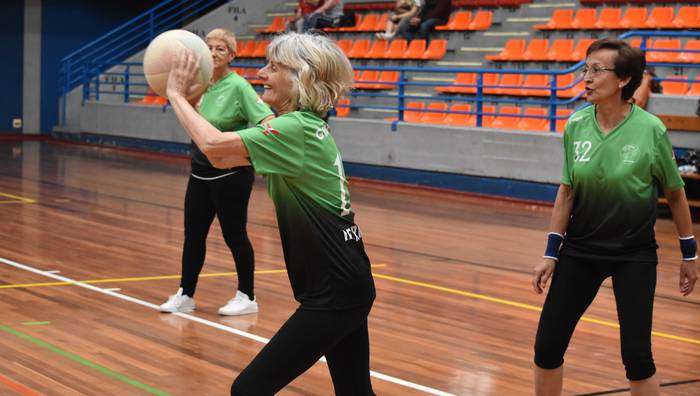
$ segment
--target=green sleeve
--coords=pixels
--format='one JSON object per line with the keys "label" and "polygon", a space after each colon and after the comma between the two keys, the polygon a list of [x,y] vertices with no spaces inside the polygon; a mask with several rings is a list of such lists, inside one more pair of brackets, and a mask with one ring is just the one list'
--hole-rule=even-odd
{"label": "green sleeve", "polygon": [[570,152],[569,141],[569,135],[568,128],[565,128],[565,130],[562,141],[563,141],[563,148],[564,154],[562,170],[562,175],[560,180],[561,184],[570,185],[572,184],[570,173],[570,166],[569,162],[572,157]]}
{"label": "green sleeve", "polygon": [[273,113],[267,105],[263,102],[249,83],[246,82],[239,85],[239,99],[240,109],[245,118],[252,124],[257,124],[266,117],[273,115]]}
{"label": "green sleeve", "polygon": [[678,170],[672,146],[665,129],[665,126],[661,126],[662,130],[658,135],[654,152],[655,157],[652,170],[653,176],[658,179],[661,185],[665,190],[674,191],[685,186]]}
{"label": "green sleeve", "polygon": [[285,176],[294,177],[300,175],[303,165],[305,156],[304,143],[304,130],[302,125],[296,118],[283,116],[262,124],[238,132],[249,154],[250,160],[257,173],[264,174],[279,174]]}

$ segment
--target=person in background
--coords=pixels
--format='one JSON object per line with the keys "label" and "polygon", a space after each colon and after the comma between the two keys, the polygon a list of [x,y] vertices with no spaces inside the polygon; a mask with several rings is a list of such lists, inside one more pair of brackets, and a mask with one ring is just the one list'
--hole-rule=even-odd
{"label": "person in background", "polygon": [[300,33],[304,32],[304,24],[310,15],[324,3],[324,0],[299,0],[298,5],[294,17],[287,22],[286,32],[294,31]]}
{"label": "person in background", "polygon": [[319,30],[328,27],[334,27],[343,15],[343,4],[342,0],[324,0],[323,4],[311,12],[306,19],[303,25],[303,31],[306,32],[312,29],[317,29]]}
{"label": "person in background", "polygon": [[376,38],[378,39],[391,40],[402,26],[409,23],[411,19],[417,14],[421,6],[421,0],[396,0],[396,11],[389,16],[385,32],[376,33]]}
{"label": "person in background", "polygon": [[448,22],[451,11],[451,0],[425,0],[423,5],[418,14],[410,19],[409,23],[399,27],[398,34],[407,40],[420,39],[425,39],[427,44],[430,39],[430,32],[434,30],[436,26],[444,25]]}
{"label": "person in background", "polygon": [[600,39],[588,47],[583,74],[587,99],[592,105],[573,114],[566,124],[564,135],[564,163],[561,181],[552,213],[547,246],[544,256],[534,270],[532,285],[535,293],[542,293],[550,277],[552,282],[542,310],[535,342],[535,393],[539,396],[560,395],[562,391],[564,355],[576,325],[595,297],[603,281],[611,276],[619,320],[622,359],[633,396],[659,395],[659,388],[651,346],[652,318],[658,258],[654,227],[659,193],[666,196],[678,233],[682,259],[679,268],[679,292],[685,297],[693,291],[697,278],[695,264],[697,248],[684,186],[664,124],[656,117],[629,101],[640,84],[645,66],[644,54],[619,39]]}
{"label": "person in background", "polygon": [[[182,267],[180,289],[158,308],[163,312],[192,312],[195,308],[194,296],[199,275],[205,261],[207,236],[214,217],[218,218],[224,239],[234,258],[238,281],[238,289],[234,297],[218,310],[220,315],[238,315],[255,313],[259,309],[254,293],[254,253],[246,231],[248,203],[254,179],[253,167],[245,166],[216,169],[193,141],[192,146],[191,173],[186,190],[184,208],[184,220],[185,236],[182,257]],[[234,34],[224,29],[215,29],[207,34],[206,41],[212,53],[213,63],[213,75],[208,88],[201,97],[198,107],[199,113],[212,124],[223,130],[241,129],[273,117],[272,111],[260,99],[249,83],[228,67],[235,57],[236,42]]]}
{"label": "person in background", "polygon": [[646,69],[643,76],[642,81],[639,88],[635,92],[631,100],[635,104],[641,108],[646,109],[648,102],[651,93],[662,93],[662,88],[658,80],[653,80],[656,76],[654,72],[648,69]]}

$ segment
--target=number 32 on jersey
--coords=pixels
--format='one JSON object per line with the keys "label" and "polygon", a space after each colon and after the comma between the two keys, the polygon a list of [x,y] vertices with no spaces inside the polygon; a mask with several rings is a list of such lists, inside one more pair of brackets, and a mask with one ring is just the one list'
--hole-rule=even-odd
{"label": "number 32 on jersey", "polygon": [[585,141],[573,141],[574,149],[574,162],[586,162],[590,161],[590,151],[592,147],[592,142],[587,140]]}

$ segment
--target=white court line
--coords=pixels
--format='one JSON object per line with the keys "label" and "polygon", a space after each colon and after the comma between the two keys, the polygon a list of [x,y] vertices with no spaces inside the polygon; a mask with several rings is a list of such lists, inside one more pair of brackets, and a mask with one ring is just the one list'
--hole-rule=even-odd
{"label": "white court line", "polygon": [[[147,302],[130,296],[94,286],[90,284],[84,283],[59,275],[54,274],[53,271],[45,271],[23,264],[0,257],[0,262],[13,267],[54,279],[65,282],[70,282],[77,286],[124,300],[153,309],[158,311],[158,305]],[[174,315],[230,333],[265,344],[269,343],[269,339],[263,337],[214,322],[192,315],[184,313],[175,313],[169,315]],[[375,378],[416,390],[429,394],[441,396],[456,396],[456,395],[418,384],[374,371],[370,371],[370,375]],[[319,359],[325,362],[325,358]]]}

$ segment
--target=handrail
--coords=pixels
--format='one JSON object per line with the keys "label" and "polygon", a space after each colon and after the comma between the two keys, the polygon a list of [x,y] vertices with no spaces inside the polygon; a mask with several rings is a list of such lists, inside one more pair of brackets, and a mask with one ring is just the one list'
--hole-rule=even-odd
{"label": "handrail", "polygon": [[[60,124],[65,126],[67,99],[68,93],[84,81],[102,73],[112,63],[121,61],[143,49],[156,35],[164,31],[181,27],[183,22],[207,12],[219,5],[224,4],[227,0],[166,0],[161,3],[131,19],[64,57],[61,61],[59,72],[59,91],[62,97],[60,116]],[[88,63],[93,66],[89,68],[85,67]]]}

